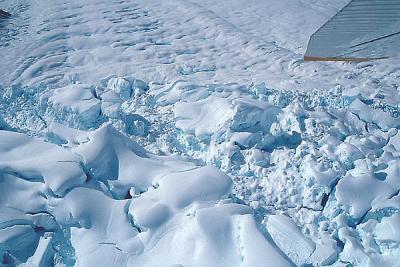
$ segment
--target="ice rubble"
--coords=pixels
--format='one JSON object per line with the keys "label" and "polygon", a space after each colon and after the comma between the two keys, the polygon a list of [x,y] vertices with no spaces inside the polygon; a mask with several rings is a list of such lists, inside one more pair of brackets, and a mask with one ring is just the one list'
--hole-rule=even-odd
{"label": "ice rubble", "polygon": [[[33,125],[29,132],[43,137],[38,138],[8,131],[1,131],[1,150],[2,187],[15,193],[2,195],[2,205],[7,208],[1,230],[6,234],[1,246],[7,262],[27,263],[54,261],[65,264],[117,266],[179,264],[184,266],[221,265],[266,266],[305,265],[395,265],[399,255],[398,226],[400,178],[399,137],[396,115],[384,107],[374,106],[361,96],[349,97],[336,89],[324,95],[283,92],[267,88],[265,84],[245,86],[235,84],[202,86],[179,81],[169,86],[154,84],[136,87],[133,77],[110,77],[90,87],[102,110],[106,109],[103,102],[111,102],[108,93],[114,93],[115,113],[101,112],[102,120],[108,122],[94,130],[76,130],[59,123],[59,114],[46,111],[55,107],[50,103],[42,110],[41,119],[46,121],[47,129],[43,136]],[[130,116],[146,122],[147,131],[131,131],[127,125],[135,125]],[[357,114],[354,105],[379,112]],[[67,109],[65,119],[79,115],[79,110]],[[34,200],[28,205],[19,197],[22,193]],[[79,94],[78,101],[90,106],[84,94]],[[64,91],[54,91],[53,99],[60,98]],[[125,90],[131,94],[125,100],[119,94]],[[170,156],[158,156],[147,151],[144,146],[153,151]],[[90,121],[98,120],[98,113],[91,113]],[[205,164],[215,165],[230,176],[232,180],[214,167]],[[5,116],[4,125],[14,119]],[[175,115],[175,121],[169,121],[171,112]],[[176,96],[186,94],[185,101]],[[378,122],[374,114],[382,114]],[[153,146],[163,143],[163,148]],[[172,156],[177,153],[185,157]]]}
{"label": "ice rubble", "polygon": [[[281,250],[297,265],[311,264],[315,265],[348,264],[365,266],[396,265],[399,249],[398,243],[391,241],[382,241],[375,234],[375,225],[398,213],[399,209],[392,204],[400,191],[398,147],[398,114],[388,105],[377,105],[361,96],[346,96],[338,87],[326,93],[314,92],[307,94],[277,91],[267,88],[265,84],[245,86],[229,85],[198,85],[194,98],[185,98],[184,102],[175,96],[180,93],[175,88],[161,89],[162,99],[161,105],[169,105],[174,102],[175,126],[181,130],[177,132],[175,139],[179,145],[174,144],[170,147],[192,156],[214,164],[233,177],[235,195],[256,210],[256,216]],[[186,83],[174,84],[181,92]],[[395,226],[387,220],[390,231],[394,231]],[[193,92],[191,83],[185,93]],[[296,227],[300,225],[301,233]],[[352,251],[358,251],[353,256]]]}

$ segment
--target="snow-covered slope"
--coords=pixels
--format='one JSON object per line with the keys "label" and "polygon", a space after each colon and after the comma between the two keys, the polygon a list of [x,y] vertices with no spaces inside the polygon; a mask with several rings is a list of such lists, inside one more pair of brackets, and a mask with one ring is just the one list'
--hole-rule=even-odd
{"label": "snow-covered slope", "polygon": [[13,17],[0,23],[0,266],[328,266],[397,266],[400,258],[399,220],[400,206],[400,123],[399,64],[396,60],[362,63],[304,63],[302,58],[309,36],[348,1],[307,0],[262,1],[258,0],[211,1],[179,0],[114,1],[98,0],[81,1],[0,0],[0,8],[9,10]]}

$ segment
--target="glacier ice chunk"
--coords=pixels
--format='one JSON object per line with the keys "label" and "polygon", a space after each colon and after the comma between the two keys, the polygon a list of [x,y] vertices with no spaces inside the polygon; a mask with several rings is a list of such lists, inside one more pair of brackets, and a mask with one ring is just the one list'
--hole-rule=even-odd
{"label": "glacier ice chunk", "polygon": [[274,241],[281,250],[298,266],[303,265],[307,263],[309,258],[315,250],[316,246],[314,242],[310,240],[302,234],[300,230],[297,226],[289,217],[281,215],[269,215],[266,224],[266,228]]}
{"label": "glacier ice chunk", "polygon": [[175,104],[175,109],[174,111],[176,119],[176,127],[188,133],[194,134],[195,136],[200,137],[210,135],[218,131],[226,123],[233,117],[233,110],[229,100],[219,96],[213,95],[205,99],[194,102],[179,102]]}
{"label": "glacier ice chunk", "polygon": [[348,172],[338,183],[336,193],[335,193],[339,204],[344,205],[346,210],[348,211],[350,215],[357,219],[362,217],[365,213],[371,209],[373,205],[386,200],[395,194],[400,188],[400,179],[399,172],[400,160],[393,160],[389,162],[387,168],[381,171],[380,173],[384,173],[386,178],[382,180],[373,170],[368,170],[364,166],[368,165],[365,160],[357,160],[355,169]]}
{"label": "glacier ice chunk", "polygon": [[[90,127],[98,121],[101,111],[101,101],[94,96],[91,86],[83,84],[72,84],[47,93],[41,97],[41,102],[50,107],[49,112],[55,113],[56,118],[61,120],[65,119],[70,120],[69,123],[74,124],[78,124],[79,126]],[[78,119],[78,123],[74,121]]]}
{"label": "glacier ice chunk", "polygon": [[129,100],[132,94],[132,86],[131,82],[127,79],[120,77],[115,77],[110,79],[109,80],[107,84],[107,89],[115,91],[120,97],[123,100]]}
{"label": "glacier ice chunk", "polygon": [[392,117],[389,113],[383,111],[378,109],[374,109],[361,101],[361,100],[357,99],[352,102],[352,103],[349,108],[350,110],[356,114],[363,120],[367,122],[371,122],[376,124],[384,130],[388,130],[391,128],[400,128],[400,120],[397,118]]}
{"label": "glacier ice chunk", "polygon": [[400,213],[397,213],[389,217],[384,217],[381,222],[377,224],[376,229],[376,239],[382,242],[387,242],[400,243]]}

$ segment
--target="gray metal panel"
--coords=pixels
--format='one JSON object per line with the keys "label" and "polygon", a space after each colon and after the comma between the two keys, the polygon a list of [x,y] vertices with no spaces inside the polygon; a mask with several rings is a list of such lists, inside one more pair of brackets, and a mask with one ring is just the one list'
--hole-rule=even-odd
{"label": "gray metal panel", "polygon": [[338,58],[377,58],[388,57],[400,54],[400,0],[353,0],[316,32],[311,36],[305,57]]}

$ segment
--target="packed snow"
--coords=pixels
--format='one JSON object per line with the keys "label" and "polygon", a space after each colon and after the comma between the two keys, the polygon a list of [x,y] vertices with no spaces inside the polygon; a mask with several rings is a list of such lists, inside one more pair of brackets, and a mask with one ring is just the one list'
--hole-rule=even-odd
{"label": "packed snow", "polygon": [[86,1],[0,0],[0,8],[10,12],[13,17],[0,21],[0,266],[252,266],[399,266],[400,258],[400,67],[398,59],[359,63],[310,63],[302,60],[309,36],[349,1],[291,0],[274,1],[258,0],[204,1],[188,0]]}

